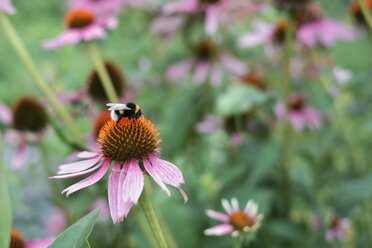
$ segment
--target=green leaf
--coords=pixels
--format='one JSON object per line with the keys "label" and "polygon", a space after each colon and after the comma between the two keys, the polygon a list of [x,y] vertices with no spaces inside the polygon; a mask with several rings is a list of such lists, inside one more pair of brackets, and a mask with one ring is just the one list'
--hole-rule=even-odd
{"label": "green leaf", "polygon": [[0,137],[0,197],[1,201],[0,206],[0,211],[1,215],[0,222],[0,247],[9,247],[10,239],[10,234],[12,226],[12,216],[11,207],[8,189],[6,181],[4,166],[3,161],[3,153],[1,135]]}
{"label": "green leaf", "polygon": [[250,86],[238,84],[231,84],[228,88],[225,93],[220,96],[217,101],[216,111],[218,115],[223,116],[228,116],[245,113],[249,111],[256,105],[261,104],[268,99],[267,95],[261,92]]}
{"label": "green leaf", "polygon": [[87,240],[91,232],[101,209],[100,208],[93,211],[79,220],[68,228],[57,237],[57,239],[47,248],[63,248],[67,247],[86,248],[91,248]]}

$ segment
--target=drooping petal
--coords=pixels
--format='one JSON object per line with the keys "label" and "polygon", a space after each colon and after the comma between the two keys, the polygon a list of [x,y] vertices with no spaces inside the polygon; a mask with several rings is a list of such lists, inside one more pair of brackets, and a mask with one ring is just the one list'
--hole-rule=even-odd
{"label": "drooping petal", "polygon": [[144,185],[144,178],[143,173],[138,164],[137,161],[132,160],[132,161],[128,163],[128,167],[127,174],[122,186],[123,200],[125,202],[131,202],[135,204],[137,204],[140,196],[142,192]]}
{"label": "drooping petal", "polygon": [[96,172],[90,176],[77,183],[74,184],[62,191],[62,193],[66,193],[67,196],[81,189],[92,185],[99,181],[105,174],[107,171],[110,165],[110,161],[108,159],[106,162],[105,160],[101,168]]}
{"label": "drooping petal", "polygon": [[167,70],[166,73],[166,75],[169,80],[173,80],[173,81],[181,79],[185,77],[188,71],[190,71],[191,67],[192,67],[193,61],[192,59],[187,59],[183,61],[182,61],[170,66]]}
{"label": "drooping petal", "polygon": [[167,187],[164,183],[161,178],[156,171],[148,160],[144,159],[143,162],[144,166],[146,170],[149,174],[160,187],[169,197],[171,194]]}
{"label": "drooping petal", "polygon": [[74,173],[67,174],[54,176],[50,177],[52,179],[70,178],[72,178],[80,176],[85,175],[96,170],[100,168],[104,162],[100,162],[95,166],[89,169],[82,171],[81,171]]}
{"label": "drooping petal", "polygon": [[230,233],[234,230],[233,226],[229,224],[220,224],[205,230],[204,233],[206,235],[215,235],[219,236],[220,235],[224,235]]}
{"label": "drooping petal", "polygon": [[58,174],[62,174],[73,173],[85,170],[90,168],[97,164],[101,158],[102,157],[95,157],[93,158],[84,160],[76,162],[65,164],[60,165],[58,168],[59,169]]}
{"label": "drooping petal", "polygon": [[289,115],[290,121],[292,126],[295,131],[301,131],[304,129],[306,122],[306,115],[304,111],[291,111]]}
{"label": "drooping petal", "polygon": [[153,167],[154,171],[156,171],[164,183],[168,184],[176,188],[180,187],[184,182],[183,176],[181,171],[173,164],[167,161],[161,159],[156,156],[150,156],[150,161]]}
{"label": "drooping petal", "polygon": [[5,124],[10,125],[12,121],[12,113],[9,107],[4,104],[4,103],[0,101],[0,122],[1,122]]}
{"label": "drooping petal", "polygon": [[11,167],[16,170],[18,170],[24,167],[26,161],[27,153],[27,144],[25,141],[21,141],[21,143],[17,145],[16,151],[14,155],[11,163]]}
{"label": "drooping petal", "polygon": [[226,69],[230,72],[237,75],[244,75],[247,71],[247,67],[243,61],[241,61],[238,59],[227,53],[221,53],[220,58],[221,62]]}
{"label": "drooping petal", "polygon": [[216,33],[218,26],[218,19],[220,12],[219,14],[219,9],[217,5],[216,4],[210,5],[212,6],[207,7],[206,12],[205,27],[206,31],[208,34],[212,34]]}
{"label": "drooping petal", "polygon": [[199,85],[205,82],[207,79],[210,68],[210,66],[211,66],[209,62],[204,62],[198,62],[195,66],[195,70],[193,79],[195,84]]}
{"label": "drooping petal", "polygon": [[111,217],[113,221],[114,224],[119,222],[118,202],[119,200],[119,187],[120,167],[120,163],[116,162],[115,163],[112,168],[112,170],[109,176],[108,187],[108,199]]}
{"label": "drooping petal", "polygon": [[68,45],[77,45],[80,41],[81,40],[80,33],[77,32],[73,30],[67,30],[56,37],[48,40],[44,41],[42,45],[44,49],[55,49],[61,46]]}
{"label": "drooping petal", "polygon": [[212,218],[220,221],[225,222],[227,223],[229,220],[229,216],[228,216],[225,214],[212,210],[208,209],[206,212],[207,215]]}
{"label": "drooping petal", "polygon": [[247,203],[245,208],[244,211],[245,212],[251,216],[256,216],[258,208],[257,202],[256,204],[253,200],[249,200]]}

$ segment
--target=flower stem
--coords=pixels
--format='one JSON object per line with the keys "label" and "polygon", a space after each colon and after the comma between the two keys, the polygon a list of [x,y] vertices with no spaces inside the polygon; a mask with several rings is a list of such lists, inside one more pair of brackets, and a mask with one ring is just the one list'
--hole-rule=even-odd
{"label": "flower stem", "polygon": [[371,30],[372,32],[372,17],[366,1],[364,0],[358,0],[360,6],[362,11],[362,13],[367,23],[367,24]]}
{"label": "flower stem", "polygon": [[[280,168],[281,184],[282,182],[281,191],[282,189],[281,195],[283,203],[283,212],[284,216],[288,216],[291,204],[291,200],[290,196],[291,186],[289,175],[289,171],[288,167],[290,155],[290,151],[291,141],[292,132],[289,120],[289,112],[287,104],[286,107],[285,116],[284,120],[285,120],[282,131],[282,146],[283,148]],[[283,61],[283,91],[282,93],[284,101],[286,102],[289,96],[291,89],[291,76],[290,72],[291,52],[295,26],[290,15],[287,19],[287,28],[285,34],[285,39]]]}
{"label": "flower stem", "polygon": [[158,245],[158,247],[162,248],[166,248],[168,247],[161,229],[157,218],[154,210],[147,196],[147,194],[145,190],[142,193],[140,200],[140,204],[147,220],[152,230],[154,236]]}
{"label": "flower stem", "polygon": [[108,98],[111,102],[117,102],[120,100],[119,99],[115,91],[113,84],[105,67],[104,64],[102,57],[96,44],[93,41],[85,43],[90,54],[94,64],[102,83],[102,85]]}
{"label": "flower stem", "polygon": [[83,139],[80,132],[75,124],[73,119],[69,113],[59,101],[57,97],[45,80],[42,75],[37,68],[30,54],[26,48],[23,42],[17,33],[15,29],[6,15],[0,12],[0,25],[3,32],[5,36],[13,47],[16,52],[30,73],[33,78],[36,85],[40,89],[50,102],[65,123],[67,127],[81,143]]}

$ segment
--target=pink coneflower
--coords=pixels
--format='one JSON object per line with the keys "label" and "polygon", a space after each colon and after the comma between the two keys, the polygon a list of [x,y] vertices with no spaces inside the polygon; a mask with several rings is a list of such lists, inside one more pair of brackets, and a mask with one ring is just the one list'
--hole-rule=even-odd
{"label": "pink coneflower", "polygon": [[14,105],[13,109],[9,109],[6,105],[0,102],[0,122],[10,127],[12,127],[5,132],[5,139],[7,143],[15,146],[16,150],[11,163],[12,168],[19,169],[23,167],[25,163],[28,151],[28,144],[35,144],[40,142],[44,131],[47,125],[48,119],[46,111],[43,105],[36,99],[30,96],[25,96],[18,99]]}
{"label": "pink coneflower", "polygon": [[222,200],[222,204],[224,208],[227,213],[227,215],[223,213],[208,209],[206,213],[208,216],[224,223],[215,226],[204,231],[204,235],[223,235],[231,233],[233,236],[237,236],[244,232],[255,232],[260,226],[263,218],[262,214],[257,214],[258,206],[253,200],[249,200],[244,210],[240,210],[238,201],[235,197],[231,199],[231,204],[225,199]]}
{"label": "pink coneflower", "polygon": [[[179,13],[192,14],[205,13],[204,21],[205,29],[208,34],[214,34],[217,30],[222,20],[229,19],[228,14],[231,11],[238,10],[240,11],[245,10],[246,15],[253,12],[257,9],[257,4],[248,1],[232,0],[182,0],[170,3],[165,6],[164,9],[165,14],[170,15]],[[235,16],[232,13],[231,16]]]}
{"label": "pink coneflower", "polygon": [[141,117],[135,119],[123,118],[119,121],[111,120],[104,125],[99,134],[98,141],[98,150],[95,152],[83,152],[77,155],[84,160],[68,164],[60,165],[58,175],[52,178],[70,178],[85,175],[91,172],[91,175],[83,180],[67,188],[63,191],[67,196],[81,189],[92,185],[99,181],[105,175],[111,164],[112,166],[108,184],[108,200],[112,219],[114,223],[121,222],[128,214],[133,205],[137,204],[144,186],[144,174],[150,175],[161,188],[169,196],[170,192],[165,184],[171,185],[179,190],[186,202],[188,197],[181,188],[184,183],[183,175],[179,169],[173,164],[167,161],[160,159],[160,139],[158,131],[152,122],[142,115]]}
{"label": "pink coneflower", "polygon": [[350,41],[355,39],[356,35],[355,31],[350,27],[347,26],[336,20],[329,18],[321,18],[321,19],[302,25],[298,31],[297,36],[298,40],[309,47],[313,47],[317,45],[320,45],[325,47],[329,47],[333,45],[338,41]]}
{"label": "pink coneflower", "polygon": [[333,212],[332,214],[327,231],[326,230],[325,238],[327,242],[332,242],[337,239],[342,240],[347,234],[351,227],[351,223],[349,219],[345,218],[341,218]]}
{"label": "pink coneflower", "polygon": [[3,12],[9,14],[13,14],[17,11],[16,10],[13,5],[11,0],[0,0],[0,12]]}
{"label": "pink coneflower", "polygon": [[100,17],[88,10],[82,9],[76,9],[72,10],[65,15],[65,25],[67,30],[55,38],[44,42],[43,47],[47,49],[54,49],[64,45],[75,45],[83,41],[87,41],[105,39],[106,37],[106,28],[112,29],[117,26],[117,20],[113,17]]}
{"label": "pink coneflower", "polygon": [[233,74],[234,75],[243,75],[246,71],[246,65],[242,62],[217,46],[216,44],[209,40],[204,40],[195,46],[194,53],[192,57],[177,63],[169,67],[166,73],[168,78],[174,81],[186,78],[189,72],[193,70],[193,81],[197,84],[201,84],[209,78],[212,84],[219,84],[223,78],[223,72],[224,70]]}
{"label": "pink coneflower", "polygon": [[53,242],[55,238],[51,237],[51,238],[40,239],[30,240],[26,240],[24,239],[22,234],[17,230],[13,228],[11,231],[11,237],[10,244],[9,248],[46,248]]}
{"label": "pink coneflower", "polygon": [[306,106],[306,100],[303,94],[297,93],[299,94],[292,94],[289,98],[287,102],[287,106],[282,102],[277,103],[274,108],[274,111],[278,119],[284,119],[286,115],[287,107],[288,109],[288,114],[289,120],[294,130],[298,131],[302,131],[306,126],[312,129],[316,129],[321,127],[322,123],[322,116],[319,110],[313,107]]}
{"label": "pink coneflower", "polygon": [[110,17],[119,14],[122,9],[126,3],[127,2],[129,2],[125,0],[70,0],[67,2],[67,6],[69,10],[80,9],[85,9],[90,11],[94,13],[99,16],[103,16]]}

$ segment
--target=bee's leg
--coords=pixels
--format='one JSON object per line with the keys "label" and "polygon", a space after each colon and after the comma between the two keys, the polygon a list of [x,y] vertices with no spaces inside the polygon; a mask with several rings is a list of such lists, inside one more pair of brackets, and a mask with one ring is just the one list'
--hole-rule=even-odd
{"label": "bee's leg", "polygon": [[116,123],[116,124],[120,124],[119,123],[122,118],[123,117],[119,117]]}

